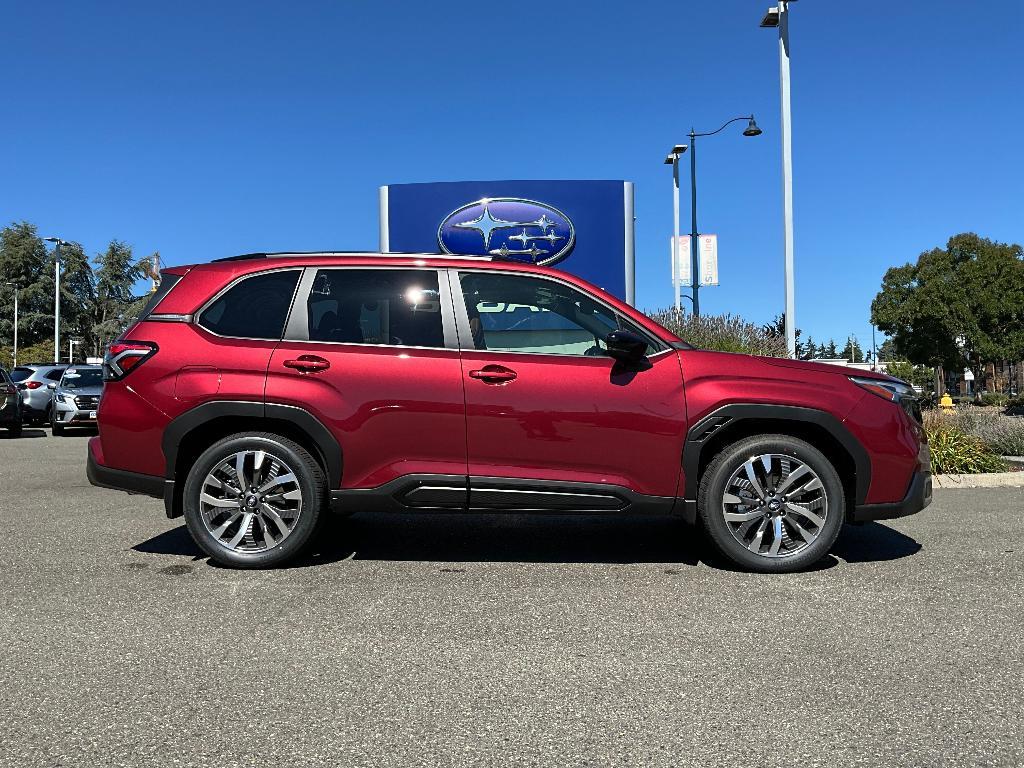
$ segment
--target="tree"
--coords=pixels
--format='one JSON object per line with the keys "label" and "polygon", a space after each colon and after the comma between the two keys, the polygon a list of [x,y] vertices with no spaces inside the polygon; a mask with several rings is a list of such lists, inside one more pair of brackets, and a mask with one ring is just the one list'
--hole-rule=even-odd
{"label": "tree", "polygon": [[839,352],[834,340],[830,339],[828,346],[823,348],[823,352],[821,356],[831,359],[839,359]]}
{"label": "tree", "polygon": [[[52,337],[53,325],[53,261],[35,227],[27,222],[11,223],[0,231],[0,274],[3,283],[10,282],[19,286],[19,344],[27,347]],[[13,338],[13,291],[10,286],[0,285],[0,332],[5,344]]]}
{"label": "tree", "polygon": [[895,344],[893,340],[888,338],[877,348],[877,356],[879,361],[887,361],[897,360],[898,356],[895,349]]}
{"label": "tree", "polygon": [[[762,331],[766,336],[770,336],[785,339],[785,312],[774,317],[772,321],[762,326]],[[797,328],[794,332],[795,338],[795,351],[797,359],[802,359],[805,353],[805,347],[800,341],[802,333],[801,329]]]}
{"label": "tree", "polygon": [[979,369],[984,361],[1024,358],[1024,253],[1020,245],[997,243],[970,232],[950,237],[945,249],[936,248],[921,254],[915,263],[889,269],[883,278],[881,290],[872,303],[872,321],[893,340],[896,352],[914,363],[960,369],[970,366]]}
{"label": "tree", "polygon": [[133,294],[133,286],[147,273],[148,260],[135,260],[130,246],[118,240],[112,240],[105,251],[97,255],[94,260],[96,267],[95,277],[96,295],[91,333],[95,343],[100,347],[117,337],[127,326],[134,310],[141,300]]}
{"label": "tree", "polygon": [[864,362],[864,354],[858,341],[854,338],[850,337],[843,349],[840,356],[854,363],[860,363]]}
{"label": "tree", "polygon": [[806,343],[803,348],[802,353],[799,357],[803,360],[811,360],[816,356],[817,348],[812,336],[808,335]]}

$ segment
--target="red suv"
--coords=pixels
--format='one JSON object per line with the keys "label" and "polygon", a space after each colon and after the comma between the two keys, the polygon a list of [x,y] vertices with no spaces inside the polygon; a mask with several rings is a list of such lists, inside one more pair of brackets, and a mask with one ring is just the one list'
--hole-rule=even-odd
{"label": "red suv", "polygon": [[827,554],[844,522],[892,518],[918,512],[931,501],[930,459],[912,389],[894,378],[829,365],[696,350],[642,314],[587,282],[553,269],[480,257],[319,253],[251,255],[164,270],[162,284],[138,322],[107,350],[98,435],[88,443],[88,476],[97,485],[163,498],[168,518],[183,516],[196,543],[216,561],[239,567],[266,567],[286,562],[307,546],[326,510],[462,510],[504,512],[672,513],[703,524],[720,552],[745,569],[779,572],[804,568]]}

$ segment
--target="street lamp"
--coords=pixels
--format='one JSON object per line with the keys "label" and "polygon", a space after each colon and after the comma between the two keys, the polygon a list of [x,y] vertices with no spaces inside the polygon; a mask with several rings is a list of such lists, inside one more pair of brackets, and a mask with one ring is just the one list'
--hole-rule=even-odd
{"label": "street lamp", "polygon": [[[730,119],[715,131],[698,133],[691,128],[689,138],[691,189],[691,234],[690,238],[691,260],[692,309],[694,316],[699,316],[699,285],[700,281],[698,248],[696,170],[695,160],[696,146],[696,138],[715,135],[734,122],[748,120],[748,125],[743,131],[743,136],[752,137],[760,135],[762,131],[757,125],[753,114]],[[678,241],[678,157],[687,149],[687,145],[677,145],[665,160],[666,164],[673,163],[675,184],[676,220],[675,228],[676,238],[673,247],[674,255]],[[679,309],[679,289],[677,280],[676,293],[676,308]],[[674,266],[673,273],[677,272]]]}
{"label": "street lamp", "polygon": [[20,286],[12,282],[8,281],[4,283],[12,288],[14,296],[14,316],[13,339],[13,367],[17,367],[18,337],[18,323],[19,317],[18,302]]}
{"label": "street lamp", "polygon": [[676,315],[681,313],[681,283],[679,271],[679,260],[677,250],[679,245],[680,227],[679,192],[679,178],[678,165],[680,156],[687,151],[688,145],[674,145],[671,151],[666,157],[664,163],[673,166],[673,236],[671,252],[672,262],[672,275],[674,290],[674,304]]}
{"label": "street lamp", "polygon": [[784,263],[785,307],[784,311],[785,333],[790,356],[795,358],[796,346],[793,226],[790,81],[790,59],[788,21],[788,4],[796,0],[778,0],[777,7],[768,9],[760,24],[762,28],[779,28],[779,40],[782,159],[784,233]]}
{"label": "street lamp", "polygon": [[54,354],[55,358],[54,362],[59,362],[59,326],[60,304],[59,284],[60,274],[60,248],[68,242],[56,237],[47,237],[43,239],[55,244],[55,292],[54,296],[55,300],[54,313]]}
{"label": "street lamp", "polygon": [[69,364],[73,364],[73,348],[81,343],[80,340],[69,339],[68,343],[69,345]]}

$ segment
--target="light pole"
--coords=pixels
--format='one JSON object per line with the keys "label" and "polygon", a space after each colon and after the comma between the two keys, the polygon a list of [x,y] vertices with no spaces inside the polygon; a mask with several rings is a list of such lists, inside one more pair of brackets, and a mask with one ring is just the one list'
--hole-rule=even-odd
{"label": "light pole", "polygon": [[73,347],[80,344],[80,340],[68,339],[69,349],[69,364],[73,364]]}
{"label": "light pole", "polygon": [[752,137],[760,135],[762,131],[757,125],[753,114],[734,118],[728,121],[715,131],[700,133],[696,133],[692,128],[688,135],[690,139],[689,149],[690,154],[691,196],[691,233],[690,238],[691,264],[692,308],[695,317],[700,315],[698,290],[700,281],[697,221],[697,200],[695,156],[696,148],[696,138],[715,135],[732,123],[742,120],[748,120],[748,125],[743,132],[744,136]]}
{"label": "light pole", "polygon": [[785,331],[788,349],[791,357],[795,357],[795,303],[793,229],[792,174],[789,31],[788,26],[788,4],[796,0],[778,0],[777,7],[768,9],[760,24],[761,27],[770,28],[778,27],[779,34],[781,119],[784,237]]}
{"label": "light pole", "polygon": [[673,171],[673,238],[671,251],[672,261],[672,273],[674,289],[674,303],[676,315],[681,313],[681,281],[679,271],[679,256],[678,252],[680,231],[679,184],[679,178],[678,165],[680,156],[687,151],[687,145],[674,145],[671,151],[665,158],[665,164],[672,165]]}
{"label": "light pole", "polygon": [[14,316],[13,339],[13,367],[17,367],[18,337],[18,324],[19,316],[18,303],[20,286],[12,282],[8,281],[6,285],[11,286],[14,294]]}
{"label": "light pole", "polygon": [[59,284],[60,274],[60,247],[68,242],[56,237],[45,237],[46,241],[55,243],[55,292],[54,296],[55,300],[54,313],[54,354],[55,358],[54,362],[59,362],[59,326],[60,304]]}

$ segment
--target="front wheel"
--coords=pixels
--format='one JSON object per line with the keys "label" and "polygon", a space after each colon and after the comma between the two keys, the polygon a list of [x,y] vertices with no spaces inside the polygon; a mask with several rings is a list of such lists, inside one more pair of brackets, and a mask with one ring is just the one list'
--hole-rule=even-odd
{"label": "front wheel", "polygon": [[765,435],[747,438],[724,448],[708,466],[701,480],[698,498],[698,509],[706,529],[718,550],[740,567],[758,572],[792,572],[808,567],[826,555],[839,535],[845,516],[845,498],[842,483],[833,465],[821,452],[805,441],[785,435]]}
{"label": "front wheel", "polygon": [[54,413],[51,419],[51,431],[53,436],[61,436],[64,434],[65,430],[64,426],[57,421],[56,413]]}
{"label": "front wheel", "polygon": [[190,469],[183,492],[184,516],[190,533],[197,544],[213,559],[223,564],[239,568],[266,568],[281,565],[299,554],[309,542],[325,505],[326,483],[322,469],[303,447],[291,440],[269,433],[241,433],[224,438],[205,451]]}

